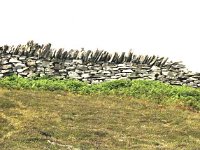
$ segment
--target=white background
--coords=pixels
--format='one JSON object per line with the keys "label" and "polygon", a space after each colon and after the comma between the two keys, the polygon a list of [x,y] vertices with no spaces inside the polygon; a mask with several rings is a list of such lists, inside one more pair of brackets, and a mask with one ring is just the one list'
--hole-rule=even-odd
{"label": "white background", "polygon": [[97,48],[109,51],[127,51],[131,48],[137,54],[153,54],[168,57],[174,61],[180,61],[182,60],[189,70],[200,72],[200,62],[199,58],[200,42],[200,0],[0,0],[0,45],[9,44],[13,45],[24,44],[29,40],[33,40],[41,44],[52,43],[54,48],[78,49],[82,48],[95,50]]}

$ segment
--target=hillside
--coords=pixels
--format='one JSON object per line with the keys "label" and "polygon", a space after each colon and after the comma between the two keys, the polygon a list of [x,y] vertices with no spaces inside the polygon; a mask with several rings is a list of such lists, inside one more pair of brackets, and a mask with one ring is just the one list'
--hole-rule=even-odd
{"label": "hillside", "polygon": [[183,149],[197,149],[200,145],[200,125],[199,127],[200,117],[199,113],[193,112],[176,107],[159,105],[145,100],[122,96],[86,96],[58,91],[51,92],[24,90],[12,90],[0,89],[0,104],[1,110],[0,123],[0,146],[2,150],[15,149],[15,150],[30,149],[104,149]]}

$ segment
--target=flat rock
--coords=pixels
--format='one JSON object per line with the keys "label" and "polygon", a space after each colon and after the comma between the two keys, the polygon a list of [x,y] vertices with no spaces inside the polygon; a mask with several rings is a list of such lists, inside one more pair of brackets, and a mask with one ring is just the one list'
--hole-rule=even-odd
{"label": "flat rock", "polygon": [[12,58],[8,61],[11,63],[20,63],[21,61],[16,58]]}
{"label": "flat rock", "polygon": [[3,65],[2,68],[2,69],[6,70],[7,69],[11,69],[12,68],[12,64],[5,64],[7,65]]}
{"label": "flat rock", "polygon": [[126,69],[128,70],[122,70],[122,73],[132,73],[134,71],[130,69]]}
{"label": "flat rock", "polygon": [[12,69],[8,69],[6,70],[0,70],[0,73],[3,74],[10,73],[14,71]]}
{"label": "flat rock", "polygon": [[88,73],[84,73],[80,76],[84,78],[89,78],[90,76],[90,74]]}
{"label": "flat rock", "polygon": [[78,73],[71,71],[70,72],[69,70],[68,75],[70,78],[75,78],[80,77]]}

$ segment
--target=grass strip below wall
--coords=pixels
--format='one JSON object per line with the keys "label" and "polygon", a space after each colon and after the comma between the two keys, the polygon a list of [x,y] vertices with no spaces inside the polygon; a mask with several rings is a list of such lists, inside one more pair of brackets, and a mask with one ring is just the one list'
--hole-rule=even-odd
{"label": "grass strip below wall", "polygon": [[82,94],[109,94],[119,95],[132,96],[139,99],[144,99],[153,101],[160,104],[174,104],[186,106],[196,110],[200,110],[200,89],[184,86],[174,86],[157,81],[143,80],[121,80],[109,81],[97,84],[93,84],[91,85],[87,83],[76,80],[69,79],[63,80],[48,77],[32,78],[33,79],[24,78],[13,75],[14,76],[5,77],[0,79],[0,87],[4,88],[13,89],[20,89],[43,90],[48,90],[53,91],[58,90],[65,91]]}

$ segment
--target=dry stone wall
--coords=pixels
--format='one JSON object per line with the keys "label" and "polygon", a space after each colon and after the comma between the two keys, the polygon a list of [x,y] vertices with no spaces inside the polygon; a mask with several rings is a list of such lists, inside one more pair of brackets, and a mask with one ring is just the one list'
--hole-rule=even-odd
{"label": "dry stone wall", "polygon": [[5,45],[0,48],[0,78],[14,74],[24,77],[43,76],[53,76],[62,79],[71,78],[90,83],[97,83],[111,80],[124,79],[132,79],[130,80],[139,79],[158,80],[174,85],[188,85],[194,87],[200,87],[200,73],[194,73],[186,69],[184,65],[180,62],[176,62],[168,61],[168,59],[163,57],[153,56],[148,56],[136,55],[131,51],[127,53],[124,52],[120,54],[116,52],[112,54],[106,51],[100,50],[93,51],[89,50],[74,50],[72,49],[68,51],[64,49],[60,49],[56,50],[51,48],[51,44],[43,45],[29,41],[26,45],[10,46]]}

